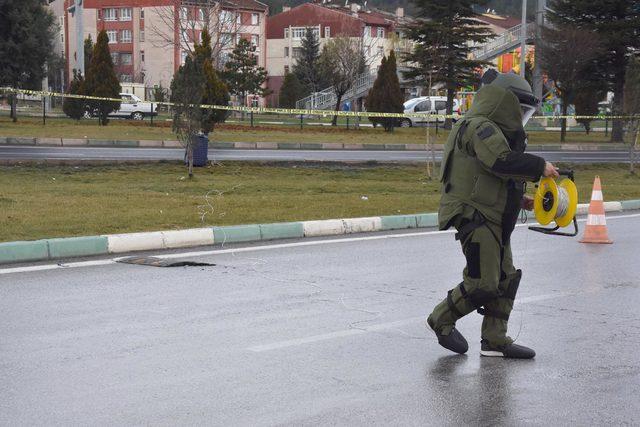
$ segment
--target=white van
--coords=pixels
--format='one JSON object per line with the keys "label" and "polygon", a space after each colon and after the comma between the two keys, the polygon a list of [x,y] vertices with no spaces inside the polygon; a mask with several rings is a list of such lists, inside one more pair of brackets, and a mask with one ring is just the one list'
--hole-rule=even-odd
{"label": "white van", "polygon": [[[411,117],[403,118],[401,124],[402,127],[411,127],[419,125],[425,125],[428,120],[434,124],[436,120],[435,116],[428,119],[429,114],[437,114],[442,115],[446,114],[446,97],[442,96],[425,96],[423,97],[414,98],[404,102],[404,114],[417,113],[424,114],[424,117]],[[454,98],[453,103],[453,115],[460,115],[460,101]],[[438,118],[438,122],[444,122],[444,119]]]}

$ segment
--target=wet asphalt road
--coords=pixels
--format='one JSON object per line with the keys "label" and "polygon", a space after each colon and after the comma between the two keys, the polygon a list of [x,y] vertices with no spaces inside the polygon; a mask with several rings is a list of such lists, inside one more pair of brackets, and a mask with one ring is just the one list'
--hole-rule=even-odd
{"label": "wet asphalt road", "polygon": [[[254,161],[341,161],[364,162],[368,161],[391,162],[421,162],[426,161],[430,154],[424,151],[327,150],[266,150],[218,149],[209,151],[209,159],[214,159],[218,161],[231,160]],[[27,146],[0,146],[0,160],[97,160],[112,161],[135,160],[139,161],[178,160],[184,159],[184,149],[154,148],[120,148],[98,147],[49,147]],[[554,162],[594,163],[599,162],[628,162],[628,153],[621,151],[530,151]],[[441,153],[437,152],[436,156],[437,160],[441,160]]]}
{"label": "wet asphalt road", "polygon": [[519,361],[479,358],[480,315],[471,314],[457,324],[471,344],[466,356],[453,355],[438,346],[434,335],[425,329],[422,318],[459,278],[463,260],[451,233],[422,233],[375,234],[336,239],[281,242],[232,252],[228,248],[189,258],[218,264],[212,267],[166,269],[110,263],[6,274],[6,267],[0,268],[0,425],[203,425],[465,425],[604,425],[637,424],[640,411],[640,265],[639,261],[640,215],[609,218],[609,232],[614,245],[583,245],[574,238],[544,236],[519,227],[514,236],[514,259],[525,272],[509,329],[518,342],[534,347],[538,354],[535,360]]}

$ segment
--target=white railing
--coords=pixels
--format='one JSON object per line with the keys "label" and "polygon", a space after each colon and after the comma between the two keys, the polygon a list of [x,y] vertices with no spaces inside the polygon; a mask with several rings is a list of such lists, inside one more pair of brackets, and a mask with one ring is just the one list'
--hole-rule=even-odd
{"label": "white railing", "polygon": [[[495,57],[502,53],[509,51],[521,43],[522,31],[522,23],[509,29],[482,45],[475,47],[472,51],[473,58],[477,60],[487,60]],[[535,24],[527,24],[526,31],[526,39],[530,39],[534,37],[536,28],[535,29]]]}
{"label": "white railing", "polygon": [[[318,110],[335,108],[337,98],[333,87],[331,87],[318,92],[314,93],[296,102],[296,107],[300,109],[313,109]],[[368,91],[372,87],[375,80],[375,75],[368,72],[357,77],[355,82],[351,89],[345,93],[345,95],[341,98],[345,101],[353,99],[362,95]]]}

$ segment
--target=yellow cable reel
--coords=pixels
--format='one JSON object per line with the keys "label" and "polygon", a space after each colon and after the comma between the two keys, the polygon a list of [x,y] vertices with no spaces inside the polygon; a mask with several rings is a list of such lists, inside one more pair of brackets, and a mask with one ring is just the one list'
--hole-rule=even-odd
{"label": "yellow cable reel", "polygon": [[[534,211],[535,217],[539,224],[543,225],[547,225],[552,222],[556,223],[556,228],[529,227],[531,230],[549,234],[568,236],[574,236],[578,234],[578,229],[576,217],[578,198],[577,188],[574,181],[573,171],[567,171],[561,170],[558,174],[569,176],[557,184],[555,180],[549,177],[542,178],[537,186],[537,190],[534,197]],[[556,232],[559,228],[567,226],[574,222],[575,233],[568,233]]]}

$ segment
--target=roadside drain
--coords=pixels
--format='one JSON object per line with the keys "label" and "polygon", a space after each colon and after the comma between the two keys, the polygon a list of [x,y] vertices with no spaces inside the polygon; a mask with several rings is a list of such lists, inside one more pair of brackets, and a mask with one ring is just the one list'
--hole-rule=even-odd
{"label": "roadside drain", "polygon": [[140,265],[158,267],[174,267],[197,266],[215,266],[215,264],[189,261],[176,261],[154,257],[128,257],[124,258],[116,259],[116,262],[128,264]]}

